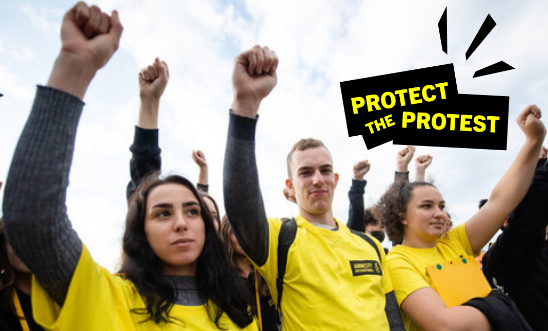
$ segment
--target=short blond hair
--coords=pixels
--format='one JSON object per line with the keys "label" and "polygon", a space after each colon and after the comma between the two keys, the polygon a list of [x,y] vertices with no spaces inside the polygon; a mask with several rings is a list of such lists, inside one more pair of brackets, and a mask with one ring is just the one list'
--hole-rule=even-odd
{"label": "short blond hair", "polygon": [[287,157],[287,165],[288,177],[291,178],[291,170],[292,158],[293,154],[297,151],[302,151],[307,150],[313,148],[321,147],[325,148],[329,155],[332,160],[331,154],[323,142],[317,139],[313,138],[303,138],[294,144],[293,148],[292,148]]}

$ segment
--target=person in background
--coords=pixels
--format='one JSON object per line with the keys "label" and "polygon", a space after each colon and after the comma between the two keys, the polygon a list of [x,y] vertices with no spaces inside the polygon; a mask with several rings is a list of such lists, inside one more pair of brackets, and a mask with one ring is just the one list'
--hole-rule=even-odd
{"label": "person in background", "polygon": [[546,162],[546,148],[543,147],[540,153],[535,174],[525,197],[507,219],[501,233],[485,254],[482,260],[484,273],[491,286],[501,289],[505,293],[515,302],[517,307],[534,330],[546,330],[548,325],[548,205],[545,201],[548,196],[548,166]]}

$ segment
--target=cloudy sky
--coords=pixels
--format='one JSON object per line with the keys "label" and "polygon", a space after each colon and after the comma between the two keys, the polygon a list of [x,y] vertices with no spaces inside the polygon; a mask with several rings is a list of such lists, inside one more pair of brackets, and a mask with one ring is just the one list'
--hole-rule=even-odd
{"label": "cloudy sky", "polygon": [[[233,57],[255,44],[266,45],[275,50],[280,58],[278,86],[262,104],[257,139],[257,155],[263,193],[268,216],[289,216],[297,214],[297,207],[283,198],[286,153],[297,139],[310,136],[322,139],[331,150],[340,180],[334,203],[334,213],[338,219],[346,221],[352,164],[366,158],[373,166],[367,176],[366,205],[374,204],[392,180],[397,151],[403,147],[389,143],[368,151],[361,137],[348,137],[339,84],[344,81],[450,63],[454,64],[459,93],[511,96],[507,151],[446,148],[418,146],[416,155],[431,154],[435,158],[427,174],[440,188],[455,223],[462,223],[476,211],[478,200],[487,196],[509,165],[525,138],[515,123],[516,114],[528,104],[535,103],[542,109],[548,109],[548,19],[548,2],[541,0],[472,0],[330,1],[326,0],[232,1],[168,1],[105,0],[93,2],[106,11],[119,10],[124,29],[120,50],[96,76],[84,99],[86,106],[80,122],[67,202],[69,215],[76,229],[97,261],[114,271],[119,255],[126,207],[125,187],[129,178],[129,151],[138,109],[137,73],[157,56],[169,63],[171,79],[162,100],[160,119],[160,143],[163,150],[163,171],[182,174],[196,181],[199,170],[190,157],[193,149],[203,149],[210,166],[210,190],[223,210],[222,169],[229,108],[232,96],[231,77]],[[5,182],[13,151],[32,104],[36,84],[45,84],[60,46],[59,29],[63,14],[73,5],[73,1],[0,1],[0,93],[4,94],[0,101],[0,180]],[[465,60],[465,53],[488,13],[496,21],[496,27],[469,59]],[[475,71],[502,60],[517,69],[485,77],[472,78]],[[437,24],[446,6],[448,10],[448,55],[441,50]]]}

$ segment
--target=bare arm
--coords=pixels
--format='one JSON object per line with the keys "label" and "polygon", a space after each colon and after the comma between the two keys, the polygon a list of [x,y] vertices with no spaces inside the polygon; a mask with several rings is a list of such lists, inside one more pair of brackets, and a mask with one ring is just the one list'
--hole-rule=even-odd
{"label": "bare arm", "polygon": [[420,155],[415,161],[415,167],[416,171],[415,176],[415,181],[419,182],[423,182],[425,181],[425,177],[426,169],[429,167],[433,160],[433,157],[429,155]]}
{"label": "bare arm", "polygon": [[208,180],[208,165],[204,154],[201,150],[200,150],[193,151],[192,156],[194,162],[198,165],[199,169],[199,175],[197,184],[198,188],[201,188],[204,192],[208,192],[209,185]]}
{"label": "bare arm", "polygon": [[418,325],[426,331],[486,331],[491,330],[490,324],[486,317],[476,308],[465,306],[461,306],[447,307],[438,294],[431,287],[426,287],[417,290],[408,295],[401,303],[400,308]]}
{"label": "bare arm", "polygon": [[85,3],[79,2],[64,17],[61,29],[62,49],[54,65],[47,87],[39,87],[31,113],[19,140],[11,165],[5,192],[3,206],[7,238],[15,252],[36,276],[40,283],[57,303],[63,305],[73,273],[79,260],[83,245],[72,227],[66,211],[66,195],[77,127],[83,106],[82,99],[89,84],[97,71],[106,64],[117,48],[123,30],[116,11],[110,16],[101,12],[97,6],[88,7]]}
{"label": "bare arm", "polygon": [[277,82],[276,70],[278,62],[276,54],[265,47],[256,46],[236,57],[233,78],[234,98],[231,108],[229,129],[224,164],[224,180],[223,184],[225,205],[227,215],[235,235],[241,247],[252,260],[259,265],[264,264],[268,255],[268,225],[261,194],[255,157],[255,129],[259,106],[263,98],[267,96],[275,86]]}
{"label": "bare arm", "polygon": [[526,136],[526,140],[515,159],[507,171],[499,181],[493,190],[487,202],[471,219],[466,222],[466,231],[472,248],[474,252],[478,252],[492,237],[500,227],[508,215],[516,208],[527,192],[535,170],[540,150],[546,133],[546,129],[540,119],[541,113],[538,107],[532,105],[525,108],[520,114],[517,119],[518,124]]}
{"label": "bare arm", "polygon": [[415,151],[415,146],[407,146],[399,151],[397,155],[396,169],[394,181],[402,180],[409,181],[409,173],[408,166],[412,159],[414,155]]}

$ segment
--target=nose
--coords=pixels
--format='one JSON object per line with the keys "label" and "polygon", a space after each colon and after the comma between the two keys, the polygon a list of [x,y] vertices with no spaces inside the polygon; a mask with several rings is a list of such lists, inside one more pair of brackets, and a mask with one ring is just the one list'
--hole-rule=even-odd
{"label": "nose", "polygon": [[447,218],[447,213],[442,209],[440,207],[436,207],[434,217],[438,218],[439,219],[443,219],[441,220],[447,221],[448,217]]}
{"label": "nose", "polygon": [[174,225],[173,223],[174,231],[177,232],[183,232],[187,230],[187,221],[185,216],[184,213],[180,212],[178,212],[177,214],[176,212],[174,219],[173,218]]}
{"label": "nose", "polygon": [[313,178],[313,185],[317,186],[321,186],[323,184],[324,180],[323,176],[320,170],[316,170],[314,174],[312,180]]}

